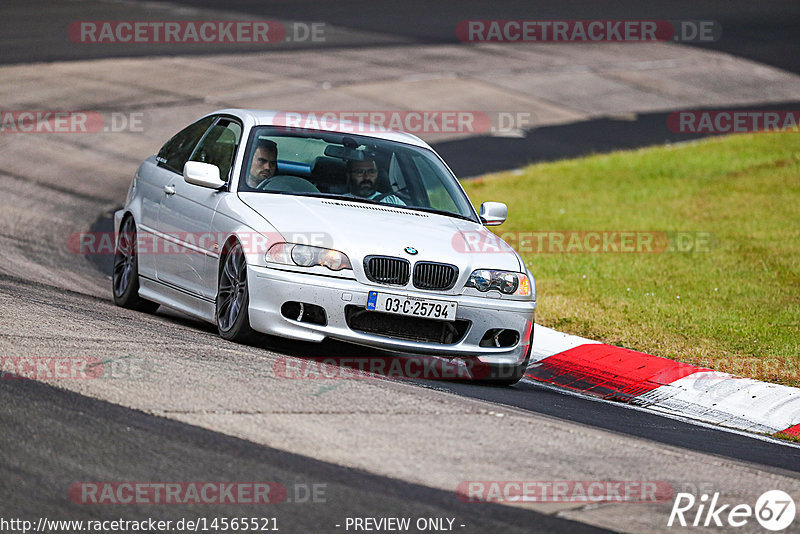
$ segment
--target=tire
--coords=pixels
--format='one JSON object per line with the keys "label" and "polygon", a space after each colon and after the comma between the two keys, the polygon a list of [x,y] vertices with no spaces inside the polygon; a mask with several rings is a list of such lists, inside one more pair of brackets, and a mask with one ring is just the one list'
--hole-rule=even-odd
{"label": "tire", "polygon": [[221,258],[222,262],[218,280],[218,286],[215,318],[219,335],[226,340],[242,343],[251,342],[256,336],[249,323],[249,291],[247,281],[247,271],[246,260],[241,246],[238,242],[226,250]]}
{"label": "tire", "polygon": [[483,364],[477,369],[473,371],[476,377],[475,381],[482,384],[497,386],[507,386],[514,385],[522,379],[528,366],[530,359],[533,344],[531,339],[524,361],[517,365],[493,365]]}
{"label": "tire", "polygon": [[138,293],[139,287],[138,260],[136,246],[136,225],[132,216],[128,216],[121,223],[119,235],[115,248],[112,276],[112,293],[115,304],[121,307],[147,313],[154,313],[158,308],[160,304],[141,298]]}

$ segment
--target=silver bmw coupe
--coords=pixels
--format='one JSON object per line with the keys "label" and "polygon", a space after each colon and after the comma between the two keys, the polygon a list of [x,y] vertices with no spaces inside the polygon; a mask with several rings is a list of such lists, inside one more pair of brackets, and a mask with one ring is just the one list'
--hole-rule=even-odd
{"label": "silver bmw coupe", "polygon": [[247,342],[262,334],[315,342],[330,338],[393,351],[464,360],[489,372],[472,377],[493,383],[514,384],[524,375],[531,353],[536,294],[535,281],[517,252],[485,228],[506,220],[506,205],[487,201],[477,213],[454,175],[429,145],[412,135],[344,121],[308,122],[273,111],[226,109],[209,114],[175,134],[158,152],[141,163],[130,185],[124,207],[115,213],[116,244],[113,273],[113,298],[117,305],[150,313],[162,305],[215,324],[224,339]]}

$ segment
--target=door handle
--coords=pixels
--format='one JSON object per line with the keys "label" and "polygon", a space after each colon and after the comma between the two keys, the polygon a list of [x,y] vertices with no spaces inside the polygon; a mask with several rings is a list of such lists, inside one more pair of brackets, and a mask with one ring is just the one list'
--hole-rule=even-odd
{"label": "door handle", "polygon": [[164,187],[164,191],[166,195],[170,196],[174,195],[176,191],[174,185],[168,185]]}

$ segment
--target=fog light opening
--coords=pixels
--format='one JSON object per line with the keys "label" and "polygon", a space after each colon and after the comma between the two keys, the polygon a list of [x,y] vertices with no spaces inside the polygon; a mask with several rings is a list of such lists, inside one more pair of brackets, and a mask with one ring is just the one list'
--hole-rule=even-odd
{"label": "fog light opening", "polygon": [[294,321],[310,323],[325,326],[327,325],[327,317],[324,308],[317,305],[292,301],[288,301],[283,304],[281,308],[281,314],[285,317]]}
{"label": "fog light opening", "polygon": [[519,341],[520,337],[519,332],[509,329],[489,329],[484,335],[479,344],[479,346],[483,347],[506,348],[515,346]]}

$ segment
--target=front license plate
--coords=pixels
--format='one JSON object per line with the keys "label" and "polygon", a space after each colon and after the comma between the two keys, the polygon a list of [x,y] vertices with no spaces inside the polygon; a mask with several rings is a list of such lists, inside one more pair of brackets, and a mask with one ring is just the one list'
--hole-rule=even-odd
{"label": "front license plate", "polygon": [[396,295],[370,291],[366,308],[368,310],[411,316],[451,321],[456,321],[457,302]]}

